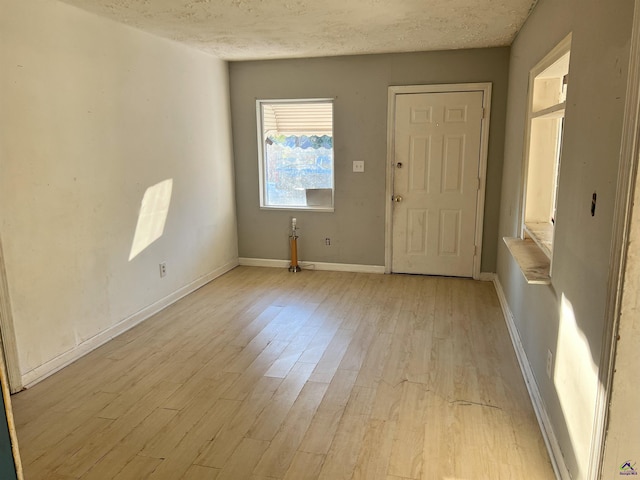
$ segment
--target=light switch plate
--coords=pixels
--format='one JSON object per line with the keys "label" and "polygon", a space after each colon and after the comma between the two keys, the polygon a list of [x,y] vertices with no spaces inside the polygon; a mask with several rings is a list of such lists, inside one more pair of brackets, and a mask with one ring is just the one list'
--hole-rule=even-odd
{"label": "light switch plate", "polygon": [[357,172],[360,173],[364,172],[364,161],[353,161],[353,172]]}

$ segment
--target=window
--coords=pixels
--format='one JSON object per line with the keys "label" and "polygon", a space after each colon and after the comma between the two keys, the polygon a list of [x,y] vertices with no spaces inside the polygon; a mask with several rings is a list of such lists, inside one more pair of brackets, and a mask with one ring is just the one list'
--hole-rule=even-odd
{"label": "window", "polygon": [[564,125],[564,115],[568,81],[571,38],[569,35],[531,70],[529,81],[529,100],[525,165],[524,202],[522,233],[523,238],[531,238],[550,261],[552,257],[561,156]]}
{"label": "window", "polygon": [[260,207],[265,208],[288,209],[302,209],[326,211],[333,211],[334,185],[333,122],[333,99],[309,99],[305,100],[257,100],[260,189]]}

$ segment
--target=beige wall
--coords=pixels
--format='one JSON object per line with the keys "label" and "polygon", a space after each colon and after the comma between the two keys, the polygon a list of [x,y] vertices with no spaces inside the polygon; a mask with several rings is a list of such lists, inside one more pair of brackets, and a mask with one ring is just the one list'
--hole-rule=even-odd
{"label": "beige wall", "polygon": [[620,478],[620,466],[628,462],[640,470],[640,413],[638,409],[638,347],[640,343],[640,243],[634,240],[640,238],[640,213],[637,207],[640,203],[640,177],[638,177],[635,187],[634,209],[629,236],[630,240],[627,255],[627,264],[625,270],[620,320],[618,332],[619,338],[617,343],[610,403],[611,407],[607,432],[605,457],[601,479]]}
{"label": "beige wall", "polygon": [[621,173],[630,186],[618,184],[618,193],[625,208],[617,213],[624,230],[620,232],[622,246],[618,252],[621,258],[622,282],[617,291],[619,303],[618,329],[611,334],[614,353],[610,396],[604,458],[601,479],[622,478],[621,467],[629,462],[637,471],[640,467],[640,411],[637,406],[640,399],[638,384],[638,347],[640,343],[640,244],[637,240],[640,236],[640,177],[637,170],[640,165],[640,145],[638,133],[640,120],[640,0],[635,0],[634,20],[631,43],[631,61],[629,67],[629,82],[627,91],[626,108],[621,161]]}
{"label": "beige wall", "polygon": [[[139,320],[205,280],[236,264],[237,252],[228,89],[228,71],[226,63],[199,52],[88,14],[65,4],[41,0],[3,0],[0,21],[0,226],[19,355],[19,365],[24,380],[34,381]],[[129,262],[141,202],[146,189],[171,178],[173,188],[164,234]],[[160,279],[158,263],[167,262],[167,277]]]}
{"label": "beige wall", "polygon": [[[493,94],[487,178],[482,264],[482,271],[495,272],[496,248],[507,84],[508,48],[438,52],[250,62],[232,62],[230,66],[231,100],[233,125],[240,257],[271,259],[287,259],[289,255],[287,237],[290,218],[296,216],[300,230],[300,255],[304,261],[370,265],[384,265],[386,147],[387,143],[387,90],[392,85],[493,82]],[[335,213],[276,211],[260,211],[259,206],[255,99],[294,98],[321,98],[335,97],[334,113],[335,163]],[[365,173],[352,173],[352,163],[362,159],[365,163]],[[325,246],[324,237],[330,237],[333,245]]]}
{"label": "beige wall", "polygon": [[[574,480],[586,478],[588,468],[604,326],[616,183],[618,168],[633,6],[633,0],[617,1],[614,9],[609,2],[590,0],[540,0],[511,48],[508,104],[499,236],[518,236],[522,193],[523,136],[525,124],[528,75],[530,69],[567,34],[573,34],[554,252],[552,282],[550,286],[527,285],[515,262],[502,242],[498,248],[498,278],[503,287],[547,414],[561,450],[561,457]],[[554,354],[552,378],[546,374],[547,349]],[[597,213],[592,217],[590,212],[592,192],[598,193]]]}

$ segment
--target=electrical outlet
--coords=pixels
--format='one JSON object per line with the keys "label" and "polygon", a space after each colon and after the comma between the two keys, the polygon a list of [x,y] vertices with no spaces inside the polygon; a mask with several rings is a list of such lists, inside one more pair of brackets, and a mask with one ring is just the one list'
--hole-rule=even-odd
{"label": "electrical outlet", "polygon": [[361,173],[364,172],[364,161],[353,161],[353,172]]}
{"label": "electrical outlet", "polygon": [[159,264],[159,268],[160,276],[161,278],[166,276],[167,271],[166,270],[166,262],[163,262]]}
{"label": "electrical outlet", "polygon": [[552,371],[553,360],[553,356],[552,352],[548,349],[547,355],[546,372],[549,379],[551,379]]}
{"label": "electrical outlet", "polygon": [[331,239],[328,237],[327,236],[324,240],[325,244],[325,246],[330,246],[331,244]]}

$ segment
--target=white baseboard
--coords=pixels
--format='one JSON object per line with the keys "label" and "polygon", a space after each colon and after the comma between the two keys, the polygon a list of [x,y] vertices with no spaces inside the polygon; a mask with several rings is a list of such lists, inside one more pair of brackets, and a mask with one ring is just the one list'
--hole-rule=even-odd
{"label": "white baseboard", "polygon": [[289,260],[263,259],[253,258],[239,257],[239,265],[242,266],[265,267],[274,268],[287,268],[291,265]]}
{"label": "white baseboard", "polygon": [[551,422],[547,413],[535,378],[520,338],[519,333],[515,324],[513,315],[507,302],[505,294],[498,277],[495,274],[493,280],[498,298],[501,305],[507,326],[512,342],[526,385],[550,458],[557,479],[562,480],[570,480],[571,476],[565,462]]}
{"label": "white baseboard", "polygon": [[226,264],[207,274],[139,311],[100,333],[76,346],[72,349],[23,374],[22,379],[22,384],[25,388],[29,388],[112,339],[137,325],[187,295],[234,268],[239,264],[235,261]]}
{"label": "white baseboard", "polygon": [[[351,264],[317,262],[299,261],[299,266],[304,270],[342,271],[346,272],[365,273],[384,274],[384,266]],[[289,260],[264,259],[250,258],[239,258],[239,264],[243,266],[271,267],[280,268],[287,268],[291,265]]]}
{"label": "white baseboard", "polygon": [[384,266],[368,265],[335,263],[313,262],[300,262],[300,266],[305,269],[312,270],[336,271],[362,273],[384,274]]}

